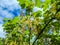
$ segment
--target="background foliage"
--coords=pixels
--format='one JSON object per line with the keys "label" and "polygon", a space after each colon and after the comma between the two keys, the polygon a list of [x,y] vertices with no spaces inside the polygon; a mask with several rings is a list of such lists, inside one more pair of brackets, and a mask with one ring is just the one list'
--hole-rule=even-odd
{"label": "background foliage", "polygon": [[[18,0],[21,7],[21,12],[20,16],[14,17],[14,19],[4,19],[3,21],[5,22],[3,26],[4,28],[5,33],[6,31],[6,38],[2,39],[1,37],[0,42],[1,40],[0,44],[3,45],[59,45],[60,43],[60,1],[58,0],[44,0],[46,1],[38,0]],[[39,10],[35,12],[33,10],[34,7],[37,7],[43,9],[42,11]],[[24,13],[26,14],[22,13],[24,9],[26,9],[26,13]]]}

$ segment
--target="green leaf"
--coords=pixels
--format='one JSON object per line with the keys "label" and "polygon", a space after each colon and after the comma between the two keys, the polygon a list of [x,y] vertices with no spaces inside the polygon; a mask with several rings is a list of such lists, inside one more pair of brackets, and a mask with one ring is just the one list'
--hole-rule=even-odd
{"label": "green leaf", "polygon": [[40,0],[35,0],[35,5],[38,7],[40,7]]}
{"label": "green leaf", "polygon": [[26,35],[29,34],[29,30],[25,30],[25,32],[24,32]]}

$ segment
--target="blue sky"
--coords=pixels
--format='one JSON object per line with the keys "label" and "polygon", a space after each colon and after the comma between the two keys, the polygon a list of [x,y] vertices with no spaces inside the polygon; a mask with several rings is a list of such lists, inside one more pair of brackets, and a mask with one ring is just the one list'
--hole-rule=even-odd
{"label": "blue sky", "polygon": [[19,15],[20,13],[20,6],[18,4],[17,0],[0,0],[0,37],[4,37],[5,33],[3,30],[2,23],[3,25],[3,21],[1,21],[5,18],[12,18]]}

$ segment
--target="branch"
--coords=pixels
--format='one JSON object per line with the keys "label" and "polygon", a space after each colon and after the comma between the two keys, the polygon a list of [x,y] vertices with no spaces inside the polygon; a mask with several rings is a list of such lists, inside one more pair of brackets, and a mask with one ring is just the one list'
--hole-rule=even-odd
{"label": "branch", "polygon": [[34,44],[39,37],[40,37],[44,30],[53,19],[56,19],[52,17],[44,27],[43,30],[42,28],[38,35],[34,41],[32,45],[34,45]]}

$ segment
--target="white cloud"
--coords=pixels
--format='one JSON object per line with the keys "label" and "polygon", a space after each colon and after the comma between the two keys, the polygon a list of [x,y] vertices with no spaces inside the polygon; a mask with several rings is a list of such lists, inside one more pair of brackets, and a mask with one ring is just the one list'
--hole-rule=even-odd
{"label": "white cloud", "polygon": [[0,2],[0,6],[1,8],[5,8],[12,11],[15,9],[20,9],[19,5],[18,4],[17,0],[1,0]]}
{"label": "white cloud", "polygon": [[2,24],[0,24],[0,37],[5,37],[5,32],[3,30]]}
{"label": "white cloud", "polygon": [[3,19],[3,17],[0,16],[0,24],[4,22],[2,21]]}
{"label": "white cloud", "polygon": [[[0,0],[0,18],[2,17],[5,17],[5,18],[13,18],[15,15],[19,15],[20,12],[20,6],[18,4],[17,0]],[[1,19],[0,20],[1,20]]]}
{"label": "white cloud", "polygon": [[10,13],[6,10],[0,9],[0,16],[7,18],[11,18],[14,17],[14,14]]}

